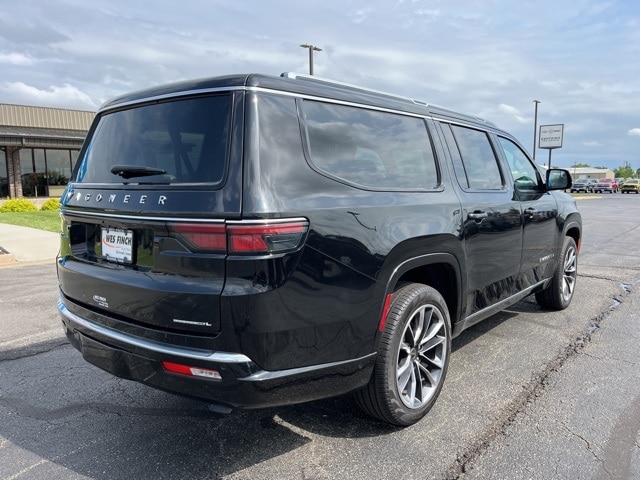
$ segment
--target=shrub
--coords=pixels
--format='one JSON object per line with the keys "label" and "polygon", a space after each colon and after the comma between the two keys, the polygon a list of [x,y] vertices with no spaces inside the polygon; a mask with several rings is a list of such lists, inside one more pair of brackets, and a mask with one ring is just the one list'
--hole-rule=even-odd
{"label": "shrub", "polygon": [[59,209],[60,202],[58,198],[50,198],[42,204],[40,210],[45,211],[54,211]]}
{"label": "shrub", "polygon": [[31,201],[20,198],[15,199],[10,199],[4,202],[0,207],[0,213],[13,212],[24,212],[37,211],[37,207]]}

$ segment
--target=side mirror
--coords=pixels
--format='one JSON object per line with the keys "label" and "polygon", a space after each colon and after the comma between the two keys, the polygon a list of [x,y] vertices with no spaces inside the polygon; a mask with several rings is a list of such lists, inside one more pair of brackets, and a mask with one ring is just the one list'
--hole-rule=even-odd
{"label": "side mirror", "polygon": [[546,175],[546,184],[547,190],[562,190],[569,189],[572,184],[572,180],[571,175],[568,170],[562,169],[552,168],[547,170]]}

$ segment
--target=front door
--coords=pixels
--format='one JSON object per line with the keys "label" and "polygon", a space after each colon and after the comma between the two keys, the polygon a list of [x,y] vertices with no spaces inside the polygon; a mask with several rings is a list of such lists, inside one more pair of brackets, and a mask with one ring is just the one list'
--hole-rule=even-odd
{"label": "front door", "polygon": [[542,176],[539,171],[528,157],[517,144],[508,138],[497,137],[501,146],[512,174],[514,185],[514,193],[521,205],[524,216],[524,224],[522,258],[522,264],[519,278],[520,290],[536,284],[544,278],[545,272],[549,275],[548,269],[553,269],[557,262],[560,229],[557,221],[558,209],[555,197],[546,191]]}

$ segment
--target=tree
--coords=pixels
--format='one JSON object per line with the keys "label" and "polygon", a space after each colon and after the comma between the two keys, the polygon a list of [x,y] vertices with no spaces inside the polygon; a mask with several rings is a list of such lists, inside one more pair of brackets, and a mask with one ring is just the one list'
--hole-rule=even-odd
{"label": "tree", "polygon": [[590,165],[585,163],[575,163],[575,164],[571,166],[574,168],[590,168]]}
{"label": "tree", "polygon": [[624,165],[614,170],[615,177],[618,178],[626,178],[633,177],[634,175],[634,171],[629,163],[630,162],[625,162]]}

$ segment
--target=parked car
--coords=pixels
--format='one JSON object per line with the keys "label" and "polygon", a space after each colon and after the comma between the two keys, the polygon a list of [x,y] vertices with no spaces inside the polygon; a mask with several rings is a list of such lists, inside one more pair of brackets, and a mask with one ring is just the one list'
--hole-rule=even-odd
{"label": "parked car", "polygon": [[561,190],[572,188],[569,171],[551,168],[543,175],[514,136],[485,121],[422,102],[305,75],[289,74],[279,77],[252,74],[212,78],[156,87],[110,100],[98,111],[60,205],[63,229],[57,267],[60,292],[59,309],[68,340],[91,363],[115,375],[167,391],[204,399],[222,410],[234,407],[263,407],[301,402],[353,392],[358,404],[371,415],[390,424],[405,426],[417,422],[432,407],[443,385],[452,352],[451,339],[469,327],[531,294],[544,309],[565,309],[575,293],[582,222],[574,200]]}
{"label": "parked car", "polygon": [[606,178],[598,180],[594,186],[594,192],[599,193],[606,193],[604,192],[612,193],[616,193],[618,189],[618,186],[614,179]]}
{"label": "parked car", "polygon": [[597,179],[590,178],[586,180],[587,192],[592,193],[594,192],[595,188],[595,184],[597,183]]}
{"label": "parked car", "polygon": [[576,192],[577,193],[583,192],[588,194],[589,190],[589,183],[587,179],[576,179],[572,184],[570,191],[572,193]]}
{"label": "parked car", "polygon": [[636,179],[628,179],[630,180],[626,180],[620,190],[622,194],[623,193],[630,193],[632,192],[637,194],[640,193],[640,180]]}

